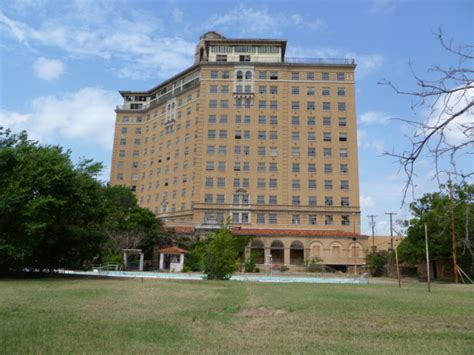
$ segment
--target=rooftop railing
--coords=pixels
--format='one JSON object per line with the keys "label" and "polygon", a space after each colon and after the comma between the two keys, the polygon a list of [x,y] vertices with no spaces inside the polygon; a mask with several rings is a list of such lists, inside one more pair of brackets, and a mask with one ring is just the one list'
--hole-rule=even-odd
{"label": "rooftop railing", "polygon": [[285,57],[285,62],[287,63],[304,64],[315,64],[338,65],[350,65],[355,64],[355,59],[351,58],[307,58],[289,57]]}

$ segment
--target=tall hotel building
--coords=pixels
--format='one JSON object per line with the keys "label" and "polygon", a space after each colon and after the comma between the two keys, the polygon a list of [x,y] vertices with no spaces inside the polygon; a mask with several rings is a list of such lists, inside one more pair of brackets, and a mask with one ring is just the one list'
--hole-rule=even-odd
{"label": "tall hotel building", "polygon": [[354,61],[349,59],[298,59],[285,57],[286,41],[269,39],[229,39],[212,30],[202,36],[196,48],[194,65],[147,91],[121,91],[124,101],[123,106],[117,107],[111,178],[111,184],[129,186],[136,194],[140,205],[150,209],[178,234],[199,235],[216,228],[226,219],[231,218],[233,234],[254,236],[251,247],[262,251],[261,264],[271,255],[273,264],[286,264],[295,269],[305,261],[318,257],[326,264],[341,269],[351,265],[364,263],[368,237],[360,234],[360,216]]}

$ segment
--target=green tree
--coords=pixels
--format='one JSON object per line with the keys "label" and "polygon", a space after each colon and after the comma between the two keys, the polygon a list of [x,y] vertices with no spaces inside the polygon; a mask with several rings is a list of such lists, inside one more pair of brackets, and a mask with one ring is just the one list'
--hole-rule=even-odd
{"label": "green tree", "polygon": [[[421,198],[409,205],[414,217],[409,223],[407,238],[403,239],[398,248],[398,252],[401,260],[413,265],[425,259],[424,223],[427,223],[429,234],[429,241],[430,259],[434,261],[452,260],[451,217],[451,211],[449,191],[446,186],[442,186],[440,192],[426,194]],[[465,184],[452,186],[453,193],[455,228],[457,239],[457,245],[458,263],[465,272],[474,274],[473,242],[474,224],[474,185]]]}
{"label": "green tree", "polygon": [[136,198],[134,194],[128,187],[120,186],[112,186],[106,188],[104,193],[107,215],[104,226],[108,237],[104,250],[108,255],[121,255],[122,249],[127,249],[140,248],[149,256],[152,254],[154,246],[166,236],[162,221],[153,214],[150,210],[138,206]]}
{"label": "green tree", "polygon": [[226,224],[221,229],[210,235],[204,241],[197,243],[192,253],[193,255],[197,255],[200,259],[201,269],[209,280],[227,280],[236,272],[240,264],[239,256],[247,244],[248,244],[249,238],[243,237],[234,237]]}
{"label": "green tree", "polygon": [[85,260],[89,260],[99,253],[106,238],[102,225],[106,215],[102,195],[103,186],[95,179],[101,169],[101,165],[90,161],[84,161],[77,166],[72,165],[69,151],[64,152],[60,146],[42,146],[28,139],[26,132],[15,134],[0,127],[0,271],[17,271],[26,268],[32,268],[40,270],[52,270],[56,268],[81,268]]}

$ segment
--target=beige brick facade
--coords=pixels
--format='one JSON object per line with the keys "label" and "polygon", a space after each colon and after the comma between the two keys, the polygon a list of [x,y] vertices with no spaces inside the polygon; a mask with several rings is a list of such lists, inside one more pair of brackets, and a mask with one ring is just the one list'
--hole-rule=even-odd
{"label": "beige brick facade", "polygon": [[[196,49],[196,63],[190,68],[146,92],[121,92],[125,104],[117,109],[111,179],[111,183],[129,186],[135,191],[140,204],[165,219],[168,227],[186,227],[206,229],[230,217],[233,228],[271,230],[290,230],[308,231],[314,236],[304,242],[304,259],[310,258],[313,243],[321,242],[321,252],[327,251],[325,263],[337,265],[352,264],[349,243],[356,234],[360,247],[361,263],[367,247],[367,238],[360,235],[360,218],[355,87],[355,64],[350,60],[297,60],[285,58],[286,40],[266,40],[227,39],[211,31],[203,36]],[[332,255],[329,237],[342,242],[338,260]],[[317,237],[317,231],[331,231],[334,235]],[[266,244],[271,243],[272,237],[262,237]],[[291,241],[285,237],[285,245]]]}

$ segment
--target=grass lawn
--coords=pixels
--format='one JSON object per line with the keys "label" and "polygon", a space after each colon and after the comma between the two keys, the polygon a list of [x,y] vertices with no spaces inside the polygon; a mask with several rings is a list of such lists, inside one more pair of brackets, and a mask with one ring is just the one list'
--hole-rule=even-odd
{"label": "grass lawn", "polygon": [[50,279],[38,280],[0,280],[0,353],[183,353],[208,352],[227,353],[424,353],[472,354],[474,350],[474,286],[433,284],[431,295],[427,293],[425,285],[414,282],[405,284],[401,290],[395,285],[270,284],[243,282],[210,282],[134,280]]}

